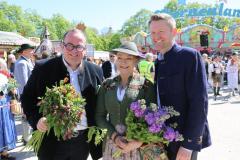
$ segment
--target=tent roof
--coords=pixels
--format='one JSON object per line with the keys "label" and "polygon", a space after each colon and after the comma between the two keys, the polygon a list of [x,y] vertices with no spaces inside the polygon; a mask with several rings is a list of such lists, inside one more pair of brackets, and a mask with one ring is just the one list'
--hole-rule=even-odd
{"label": "tent roof", "polygon": [[36,46],[37,44],[26,38],[16,33],[10,32],[8,32],[0,31],[0,45],[21,45],[25,43],[32,44],[30,45]]}

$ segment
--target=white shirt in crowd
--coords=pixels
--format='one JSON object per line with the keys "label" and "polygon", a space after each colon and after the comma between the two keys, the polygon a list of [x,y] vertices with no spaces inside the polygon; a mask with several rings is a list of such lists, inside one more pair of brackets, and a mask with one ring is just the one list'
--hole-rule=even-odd
{"label": "white shirt in crowd", "polygon": [[209,69],[209,73],[214,72],[217,74],[219,74],[223,72],[223,67],[221,63],[217,62],[212,62],[214,63],[210,64]]}
{"label": "white shirt in crowd", "polygon": [[[83,68],[82,63],[81,64],[77,69],[73,71],[71,68],[64,59],[63,57],[63,61],[69,73],[70,77],[70,84],[74,86],[75,90],[81,95],[81,89],[79,84],[78,77],[80,73],[80,72]],[[87,121],[86,112],[83,112],[83,113],[81,117],[81,122],[77,124],[76,128],[74,129],[77,130],[82,130],[87,129]]]}
{"label": "white shirt in crowd", "polygon": [[115,63],[111,62],[110,61],[112,70],[111,74],[111,77],[115,77],[117,75],[117,71]]}

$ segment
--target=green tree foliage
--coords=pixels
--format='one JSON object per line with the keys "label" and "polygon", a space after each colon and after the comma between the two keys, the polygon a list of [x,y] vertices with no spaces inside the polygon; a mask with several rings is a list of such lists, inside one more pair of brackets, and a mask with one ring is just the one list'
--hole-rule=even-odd
{"label": "green tree foliage", "polygon": [[35,36],[36,37],[40,37],[44,30],[44,29],[46,25],[49,29],[51,36],[50,34],[51,39],[56,40],[61,39],[63,35],[68,29],[73,28],[74,24],[70,22],[62,16],[63,15],[57,14],[53,15],[51,19],[45,19],[38,15],[36,11],[27,9],[29,10],[24,11],[18,6],[14,5],[10,5],[5,1],[1,2],[0,3],[0,30],[3,31],[16,32],[24,36],[29,37]]}
{"label": "green tree foliage", "polygon": [[3,31],[14,31],[16,27],[14,23],[5,18],[5,14],[4,14],[3,10],[0,10],[0,30]]}
{"label": "green tree foliage", "polygon": [[62,39],[65,32],[70,29],[74,27],[75,26],[71,23],[61,15],[59,14],[54,14],[52,18],[50,20],[52,24],[55,28],[55,34],[57,35],[58,39]]}
{"label": "green tree foliage", "polygon": [[43,19],[35,10],[31,10],[29,9],[25,11],[24,18],[34,26],[34,33],[32,35],[36,37],[38,37],[43,33],[44,29],[45,25],[44,27]]}
{"label": "green tree foliage", "polygon": [[95,30],[89,27],[87,29],[86,27],[85,33],[86,31],[87,41],[87,42],[94,45],[96,50],[103,50],[104,47],[101,39],[95,31]]}
{"label": "green tree foliage", "polygon": [[111,50],[120,46],[121,42],[120,41],[121,36],[120,33],[115,33],[111,35],[109,45],[109,50]]}
{"label": "green tree foliage", "polygon": [[13,5],[9,5],[5,2],[0,2],[1,17],[0,26],[1,26],[0,30],[8,31],[12,31],[17,32],[24,36],[29,36],[33,34],[35,30],[35,29],[34,25],[29,22],[29,21],[25,19],[25,15],[21,8],[17,6]]}
{"label": "green tree foliage", "polygon": [[94,45],[96,50],[100,50],[109,51],[115,48],[119,47],[120,43],[120,37],[121,37],[119,33],[115,33],[109,32],[107,34],[103,35],[99,35],[96,31],[96,29],[88,27],[86,30],[86,34],[88,42],[89,43]]}
{"label": "green tree foliage", "polygon": [[148,10],[144,9],[142,9],[124,23],[120,32],[123,36],[131,36],[140,31],[148,32],[148,23],[149,19],[152,14],[152,12]]}

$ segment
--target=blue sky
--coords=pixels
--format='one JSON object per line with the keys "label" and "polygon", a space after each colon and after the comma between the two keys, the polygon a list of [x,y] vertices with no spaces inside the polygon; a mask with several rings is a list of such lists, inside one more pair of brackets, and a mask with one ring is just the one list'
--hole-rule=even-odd
{"label": "blue sky", "polygon": [[[111,26],[115,30],[120,29],[124,22],[132,16],[138,11],[143,8],[153,11],[157,10],[161,10],[168,0],[36,0],[38,1],[32,0],[7,0],[8,4],[12,4],[16,5],[21,6],[23,10],[32,9],[36,10],[38,14],[45,18],[50,18],[54,13],[59,13],[69,20],[78,22],[82,21],[87,25],[98,29],[99,30],[104,29],[102,28]],[[226,6],[236,9],[236,7],[240,7],[240,0],[227,0]],[[197,1],[201,3],[207,3],[207,4],[216,2],[216,0],[187,0],[187,2],[195,2]]]}

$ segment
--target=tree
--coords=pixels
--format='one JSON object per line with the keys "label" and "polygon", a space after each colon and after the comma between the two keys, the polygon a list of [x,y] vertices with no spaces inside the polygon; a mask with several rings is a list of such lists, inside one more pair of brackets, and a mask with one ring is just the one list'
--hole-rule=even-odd
{"label": "tree", "polygon": [[148,22],[152,13],[151,11],[144,9],[142,9],[133,16],[123,24],[122,28],[120,32],[123,36],[131,36],[140,31],[148,32]]}
{"label": "tree", "polygon": [[88,43],[93,44],[96,50],[104,50],[104,46],[102,40],[97,34],[94,29],[93,29],[89,27],[87,27],[85,31],[86,32],[87,40]]}
{"label": "tree", "polygon": [[[18,32],[19,33],[24,36],[29,36],[33,34],[35,30],[35,26],[33,25],[25,19],[24,14],[24,13],[21,8],[21,7],[13,5],[8,5],[7,2],[0,2],[1,18],[2,19],[4,19],[1,22],[1,30],[6,31]],[[7,28],[8,26],[8,30]]]}
{"label": "tree", "polygon": [[35,26],[33,35],[31,36],[40,37],[44,30],[44,26],[45,27],[43,23],[43,18],[34,10],[29,9],[25,11],[24,17],[27,21]]}
{"label": "tree", "polygon": [[13,23],[7,19],[6,19],[2,10],[0,10],[0,30],[3,31],[10,31],[8,32],[14,31],[16,27],[14,23]]}
{"label": "tree", "polygon": [[121,36],[120,33],[113,33],[110,38],[110,42],[108,46],[110,47],[108,47],[110,51],[111,50],[120,46],[121,42],[120,41]]}
{"label": "tree", "polygon": [[62,39],[65,32],[70,29],[74,27],[74,25],[72,24],[65,18],[60,14],[54,14],[50,20],[52,24],[55,28],[55,34],[57,35],[58,39]]}

